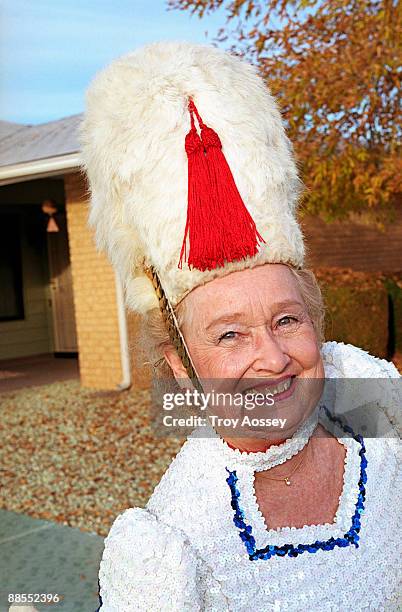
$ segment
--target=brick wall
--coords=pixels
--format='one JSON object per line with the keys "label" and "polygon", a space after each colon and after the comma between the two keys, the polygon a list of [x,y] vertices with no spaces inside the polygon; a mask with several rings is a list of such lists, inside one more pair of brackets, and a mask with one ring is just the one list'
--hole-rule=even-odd
{"label": "brick wall", "polygon": [[65,176],[65,189],[67,220],[72,271],[81,381],[83,386],[102,389],[115,389],[123,377],[121,364],[119,332],[114,272],[105,255],[97,252],[91,231],[87,226],[88,207],[86,197],[86,186],[79,174],[70,174]]}
{"label": "brick wall", "polygon": [[390,273],[402,271],[402,202],[397,207],[394,221],[388,224],[383,231],[360,223],[346,222],[336,222],[329,224],[324,223],[320,218],[308,216],[303,219],[302,224],[308,250],[307,263],[311,266],[350,268],[357,271]]}

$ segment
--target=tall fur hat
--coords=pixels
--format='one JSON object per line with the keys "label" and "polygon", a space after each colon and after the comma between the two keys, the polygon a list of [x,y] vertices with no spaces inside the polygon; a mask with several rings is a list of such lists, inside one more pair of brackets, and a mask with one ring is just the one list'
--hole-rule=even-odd
{"label": "tall fur hat", "polygon": [[98,247],[106,251],[125,285],[127,305],[142,314],[159,305],[153,286],[145,271],[150,268],[156,271],[169,302],[174,307],[192,288],[234,271],[267,263],[290,263],[297,267],[302,265],[304,254],[303,239],[295,214],[300,185],[290,143],[283,128],[280,113],[267,87],[254,68],[237,57],[210,46],[178,42],[157,42],[117,59],[95,77],[87,92],[87,105],[81,129],[82,154],[91,192],[89,223],[95,228]]}

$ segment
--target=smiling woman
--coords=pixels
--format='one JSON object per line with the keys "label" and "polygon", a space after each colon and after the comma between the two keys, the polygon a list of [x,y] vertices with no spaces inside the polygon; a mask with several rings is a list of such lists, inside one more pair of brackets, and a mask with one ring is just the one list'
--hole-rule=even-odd
{"label": "smiling woman", "polygon": [[[145,509],[131,508],[117,517],[106,540],[99,573],[101,612],[163,611],[338,610],[400,610],[401,594],[397,585],[402,559],[398,517],[401,501],[400,441],[384,413],[395,416],[401,405],[400,377],[392,365],[352,346],[322,339],[323,308],[321,295],[312,273],[303,269],[304,242],[295,214],[301,184],[277,106],[253,67],[217,49],[183,43],[156,43],[112,63],[90,86],[82,132],[83,155],[91,189],[90,223],[95,227],[98,245],[106,250],[124,281],[128,306],[143,316],[150,357],[160,375],[173,381],[182,399],[202,394],[202,420],[191,420],[195,428],[157,486]],[[384,415],[382,436],[365,427],[356,415],[367,415],[374,402],[375,421]],[[374,394],[364,395],[369,377],[375,380]],[[167,397],[174,406],[174,393]]]}

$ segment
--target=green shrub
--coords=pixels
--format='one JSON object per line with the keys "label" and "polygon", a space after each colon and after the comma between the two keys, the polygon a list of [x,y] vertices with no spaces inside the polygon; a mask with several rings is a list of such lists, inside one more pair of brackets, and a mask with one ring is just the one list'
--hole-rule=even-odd
{"label": "green shrub", "polygon": [[384,284],[387,290],[391,304],[391,317],[390,324],[391,344],[396,352],[402,352],[402,275],[395,275],[385,279]]}

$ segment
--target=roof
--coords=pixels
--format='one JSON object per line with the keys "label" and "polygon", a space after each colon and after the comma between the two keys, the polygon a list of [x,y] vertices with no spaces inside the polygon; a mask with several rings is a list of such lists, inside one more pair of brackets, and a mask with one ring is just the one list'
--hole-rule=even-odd
{"label": "roof", "polygon": [[0,141],[4,138],[26,127],[26,125],[17,123],[0,120]]}
{"label": "roof", "polygon": [[27,125],[0,121],[0,184],[5,184],[57,173],[62,173],[67,170],[71,170],[79,166],[79,156],[78,127],[82,118],[81,113],[38,125]]}
{"label": "roof", "polygon": [[0,166],[15,164],[73,153],[77,153],[79,149],[77,130],[82,117],[81,113],[39,125],[31,125],[25,126],[21,124],[10,123],[2,121],[0,127]]}

